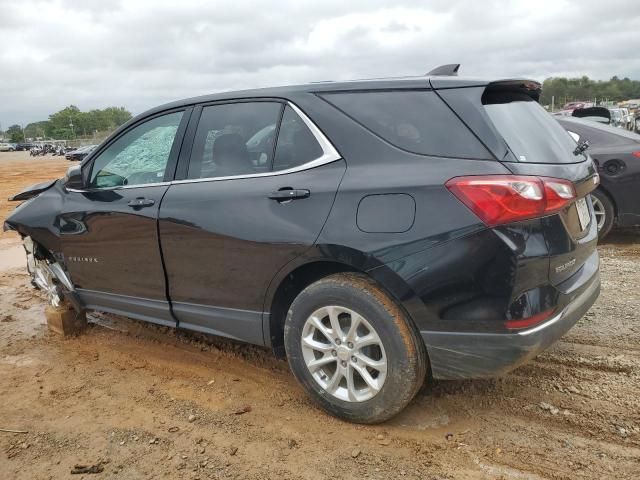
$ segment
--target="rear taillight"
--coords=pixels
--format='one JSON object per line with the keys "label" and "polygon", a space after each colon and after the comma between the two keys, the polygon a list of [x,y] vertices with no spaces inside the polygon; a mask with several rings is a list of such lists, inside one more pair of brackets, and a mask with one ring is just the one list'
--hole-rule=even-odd
{"label": "rear taillight", "polygon": [[635,157],[640,158],[640,151],[636,151],[632,152],[632,155]]}
{"label": "rear taillight", "polygon": [[487,225],[491,226],[544,216],[559,211],[574,201],[576,197],[575,190],[572,183],[568,180],[545,177],[505,175],[491,175],[489,176],[479,176],[457,177],[450,180],[446,183],[446,187]]}

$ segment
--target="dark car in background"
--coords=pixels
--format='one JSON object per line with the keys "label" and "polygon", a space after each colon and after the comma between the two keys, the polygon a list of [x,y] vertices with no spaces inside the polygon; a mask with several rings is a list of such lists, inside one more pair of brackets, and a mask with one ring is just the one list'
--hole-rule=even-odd
{"label": "dark car in background", "polygon": [[94,145],[87,145],[89,146],[84,146],[74,150],[65,153],[65,158],[70,161],[81,161],[94,150],[98,146]]}
{"label": "dark car in background", "polygon": [[598,167],[601,182],[599,186],[592,194],[595,213],[597,219],[600,238],[604,238],[614,226],[627,227],[640,226],[640,135],[635,133],[582,119],[565,117],[556,119],[573,137],[578,142],[588,140],[590,144],[588,151]]}
{"label": "dark car in background", "polygon": [[28,151],[32,149],[35,145],[34,143],[30,142],[21,142],[16,145],[16,151]]}
{"label": "dark car in background", "polygon": [[604,107],[591,107],[587,108],[580,108],[573,110],[571,116],[594,122],[609,124],[611,123],[611,113],[609,109]]}
{"label": "dark car in background", "polygon": [[590,195],[599,179],[592,160],[578,150],[566,131],[538,104],[541,84],[527,80],[490,81],[455,77],[456,67],[442,67],[433,76],[305,85],[224,93],[179,101],[150,110],[129,121],[60,180],[37,185],[13,197],[23,201],[4,224],[22,235],[33,280],[56,305],[64,298],[78,309],[95,309],[272,347],[277,355],[286,356],[293,373],[314,400],[327,411],[349,421],[371,423],[386,420],[404,408],[422,385],[428,370],[436,380],[499,376],[532,358],[568,331],[593,304],[600,290],[597,232]]}

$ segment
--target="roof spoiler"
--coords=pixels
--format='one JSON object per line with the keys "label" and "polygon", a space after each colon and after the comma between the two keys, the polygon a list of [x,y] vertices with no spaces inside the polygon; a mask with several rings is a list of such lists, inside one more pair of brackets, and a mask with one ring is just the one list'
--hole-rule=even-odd
{"label": "roof spoiler", "polygon": [[512,94],[525,94],[529,96],[535,101],[539,101],[542,91],[542,86],[538,81],[520,79],[494,81],[488,84],[483,95],[483,104],[490,103],[505,103],[510,100]]}
{"label": "roof spoiler", "polygon": [[425,76],[457,76],[459,68],[460,68],[460,64],[445,64],[447,65],[442,65],[435,68],[429,71]]}

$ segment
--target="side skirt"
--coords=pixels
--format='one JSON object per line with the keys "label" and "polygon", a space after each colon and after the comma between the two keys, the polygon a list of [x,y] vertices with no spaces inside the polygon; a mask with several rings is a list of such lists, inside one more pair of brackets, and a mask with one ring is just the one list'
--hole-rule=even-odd
{"label": "side skirt", "polygon": [[167,301],[128,296],[83,289],[77,289],[76,291],[85,309],[101,311],[121,315],[140,320],[172,327],[176,327],[229,338],[261,346],[265,345],[263,333],[263,317],[266,316],[268,325],[268,315],[262,312],[176,302],[171,304]]}
{"label": "side skirt", "polygon": [[149,299],[82,289],[77,289],[76,291],[86,309],[102,311],[121,315],[166,326],[176,327],[176,322],[171,315],[169,302],[160,300]]}
{"label": "side skirt", "polygon": [[218,307],[205,305],[178,302],[172,301],[173,314],[178,318],[180,328],[226,337],[257,345],[265,345],[263,334],[263,312]]}

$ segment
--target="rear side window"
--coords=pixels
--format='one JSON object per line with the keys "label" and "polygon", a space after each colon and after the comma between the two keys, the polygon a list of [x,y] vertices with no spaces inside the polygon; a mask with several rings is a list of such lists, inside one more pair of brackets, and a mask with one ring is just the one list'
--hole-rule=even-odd
{"label": "rear side window", "polygon": [[273,168],[274,171],[283,170],[296,167],[317,159],[323,155],[323,151],[317,140],[301,118],[295,112],[290,106],[286,106],[280,127],[274,159]]}
{"label": "rear side window", "polygon": [[532,163],[574,163],[584,161],[584,155],[574,156],[575,143],[560,124],[534,100],[528,94],[509,92],[493,92],[483,97],[484,108],[496,129],[501,135],[518,161]]}
{"label": "rear side window", "polygon": [[268,172],[271,168],[276,128],[282,108],[281,103],[271,102],[242,102],[209,106],[203,108],[193,143],[187,178],[192,179],[246,175]]}
{"label": "rear side window", "polygon": [[433,91],[421,90],[408,90],[406,91],[382,91],[323,94],[323,98],[375,134],[397,147],[416,154],[460,158],[490,158],[486,149],[440,98]]}

